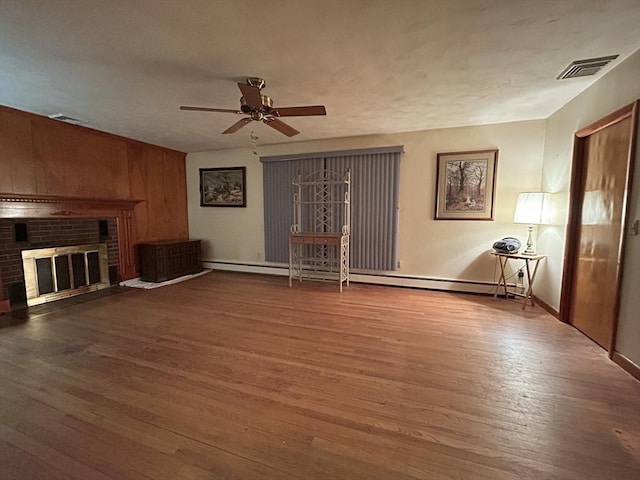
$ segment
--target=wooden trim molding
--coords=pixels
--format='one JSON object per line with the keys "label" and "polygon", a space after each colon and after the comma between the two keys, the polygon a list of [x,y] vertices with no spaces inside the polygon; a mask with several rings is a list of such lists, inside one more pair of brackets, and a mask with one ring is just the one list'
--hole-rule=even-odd
{"label": "wooden trim molding", "polygon": [[115,218],[118,226],[119,262],[120,276],[122,280],[138,277],[135,261],[132,228],[132,215],[134,207],[141,201],[137,200],[62,197],[42,195],[0,194],[0,218],[67,218],[71,217],[82,218]]}
{"label": "wooden trim molding", "polygon": [[573,286],[575,265],[577,261],[577,249],[575,244],[578,237],[579,229],[579,220],[582,214],[582,203],[579,196],[575,193],[582,188],[580,187],[583,174],[583,166],[581,160],[583,154],[584,144],[580,136],[574,135],[574,142],[570,186],[570,192],[568,219],[566,230],[565,251],[562,280],[560,307],[560,320],[568,324],[570,320],[571,294]]}
{"label": "wooden trim molding", "polygon": [[614,350],[611,356],[611,360],[631,375],[638,380],[640,380],[640,367],[623,355]]}
{"label": "wooden trim molding", "polygon": [[615,111],[595,122],[583,128],[575,133],[575,137],[582,138],[587,137],[623,120],[628,117],[634,114],[637,101],[625,106]]}
{"label": "wooden trim molding", "polygon": [[[77,212],[73,210],[99,210],[103,209],[110,210],[117,208],[125,210],[132,210],[140,200],[65,197],[46,195],[33,195],[0,193],[0,212],[1,218],[14,218],[25,217],[24,212],[43,208],[47,211],[47,217],[56,216],[81,216],[81,212]],[[59,212],[51,212],[51,205],[58,205]]]}
{"label": "wooden trim molding", "polygon": [[556,318],[556,319],[561,320],[560,312],[554,308],[546,302],[542,300],[538,297],[534,295],[534,299],[536,303],[540,306],[546,311]]}

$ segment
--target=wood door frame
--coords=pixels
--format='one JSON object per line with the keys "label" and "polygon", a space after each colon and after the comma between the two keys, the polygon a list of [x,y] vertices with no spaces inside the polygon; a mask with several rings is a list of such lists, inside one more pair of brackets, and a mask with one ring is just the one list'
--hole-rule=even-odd
{"label": "wood door frame", "polygon": [[615,345],[618,323],[620,300],[620,288],[623,271],[623,264],[625,245],[625,233],[627,229],[629,203],[633,176],[636,142],[636,135],[638,124],[638,111],[640,100],[634,102],[575,132],[570,188],[569,215],[566,233],[564,265],[560,305],[560,319],[566,323],[570,323],[572,297],[578,258],[578,242],[580,231],[580,221],[582,217],[582,200],[584,195],[585,167],[582,161],[586,139],[591,135],[630,117],[632,122],[627,161],[629,166],[627,173],[626,187],[623,197],[623,209],[621,219],[622,229],[620,243],[618,247],[618,266],[616,274],[614,309],[614,321],[612,331],[607,350],[610,358],[615,350]]}

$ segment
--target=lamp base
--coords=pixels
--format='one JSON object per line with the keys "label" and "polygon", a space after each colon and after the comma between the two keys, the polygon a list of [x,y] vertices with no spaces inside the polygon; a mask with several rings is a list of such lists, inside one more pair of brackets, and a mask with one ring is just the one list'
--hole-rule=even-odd
{"label": "lamp base", "polygon": [[532,240],[533,225],[530,224],[528,227],[528,233],[527,246],[526,250],[521,254],[531,256],[536,255],[536,253],[533,248],[533,238]]}

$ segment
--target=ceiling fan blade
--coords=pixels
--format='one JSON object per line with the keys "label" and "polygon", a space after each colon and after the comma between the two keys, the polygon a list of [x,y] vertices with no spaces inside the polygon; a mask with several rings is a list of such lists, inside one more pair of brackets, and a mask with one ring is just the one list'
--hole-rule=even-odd
{"label": "ceiling fan blade", "polygon": [[184,106],[180,106],[180,110],[195,111],[217,112],[226,113],[231,113],[240,114],[244,112],[242,112],[238,110],[228,109],[223,109],[203,107]]}
{"label": "ceiling fan blade", "polygon": [[238,83],[238,86],[242,93],[247,105],[258,108],[262,108],[262,96],[259,88],[251,85],[246,84]]}
{"label": "ceiling fan blade", "polygon": [[235,123],[227,129],[226,130],[221,133],[223,134],[229,134],[234,133],[252,121],[250,117],[247,117],[242,119]]}
{"label": "ceiling fan blade", "polygon": [[289,137],[291,137],[301,133],[295,129],[287,124],[275,118],[268,118],[263,120],[264,123]]}
{"label": "ceiling fan blade", "polygon": [[280,107],[276,108],[271,112],[273,115],[281,117],[298,116],[326,115],[326,108],[322,105],[315,106],[308,106],[286,107]]}

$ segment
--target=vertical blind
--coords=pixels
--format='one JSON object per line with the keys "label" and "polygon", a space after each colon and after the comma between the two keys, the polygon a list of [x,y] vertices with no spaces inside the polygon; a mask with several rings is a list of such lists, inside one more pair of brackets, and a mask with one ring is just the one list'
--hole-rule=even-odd
{"label": "vertical blind", "polygon": [[303,177],[323,168],[323,158],[308,158],[308,159],[263,163],[264,201],[264,225],[265,247],[265,260],[276,262],[288,262],[289,257],[288,248],[288,240],[291,226],[293,222],[293,197],[294,189],[292,181],[299,172]]}
{"label": "vertical blind", "polygon": [[297,174],[305,176],[319,170],[329,170],[342,174],[351,170],[351,213],[350,268],[368,271],[395,271],[397,264],[397,240],[399,177],[399,164],[403,146],[372,149],[265,157],[260,159],[263,164],[265,260],[276,262],[288,262],[288,237],[293,219],[293,181]]}

